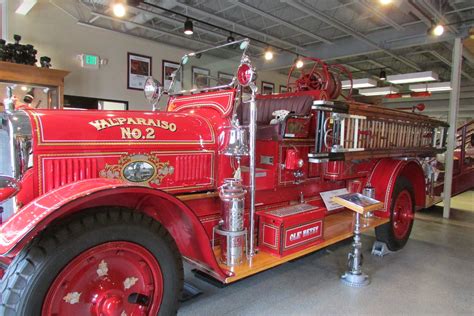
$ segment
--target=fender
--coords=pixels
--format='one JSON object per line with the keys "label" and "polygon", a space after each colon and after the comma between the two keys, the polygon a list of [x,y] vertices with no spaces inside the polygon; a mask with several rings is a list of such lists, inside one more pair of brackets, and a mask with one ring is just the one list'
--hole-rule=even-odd
{"label": "fender", "polygon": [[218,279],[223,281],[231,273],[221,269],[211,248],[211,244],[203,226],[192,210],[182,202],[170,194],[159,190],[115,180],[101,178],[84,180],[60,187],[45,194],[32,201],[13,216],[0,228],[0,255],[4,256],[13,257],[20,252],[22,248],[38,234],[55,221],[85,209],[101,206],[119,206],[145,213],[161,223],[168,231],[175,241],[182,255],[187,259]]}
{"label": "fender", "polygon": [[409,180],[412,184],[414,189],[416,209],[422,209],[425,205],[425,188],[426,190],[424,173],[420,163],[416,160],[406,160],[382,159],[377,162],[367,181],[369,183],[375,188],[375,198],[380,201],[383,201],[385,209],[375,213],[379,216],[384,217],[390,217],[390,208],[391,198],[396,180],[399,176],[403,176]]}

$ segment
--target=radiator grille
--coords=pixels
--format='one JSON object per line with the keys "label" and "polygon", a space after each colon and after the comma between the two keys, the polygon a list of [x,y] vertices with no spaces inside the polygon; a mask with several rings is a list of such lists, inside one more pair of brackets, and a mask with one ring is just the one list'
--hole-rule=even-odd
{"label": "radiator grille", "polygon": [[98,169],[98,162],[96,158],[62,158],[60,159],[44,159],[44,166],[43,174],[44,180],[44,192],[47,192],[51,190],[70,183],[81,180],[95,178],[99,178]]}
{"label": "radiator grille", "polygon": [[211,163],[211,154],[194,154],[196,155],[176,156],[175,179],[177,181],[191,182],[198,183],[209,183],[211,176],[211,172],[212,168]]}

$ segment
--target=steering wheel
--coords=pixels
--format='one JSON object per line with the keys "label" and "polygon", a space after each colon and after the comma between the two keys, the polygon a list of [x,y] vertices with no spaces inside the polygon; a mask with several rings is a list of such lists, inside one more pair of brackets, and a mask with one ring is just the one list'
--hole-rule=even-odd
{"label": "steering wheel", "polygon": [[[309,71],[303,68],[299,69],[296,67],[296,63],[293,64],[288,75],[287,84],[288,89],[295,92],[303,91],[322,90],[326,90],[328,84],[329,74],[327,66],[322,60],[315,58],[305,57],[301,60],[306,63],[310,62],[314,63],[314,64]],[[298,79],[294,80],[293,76],[293,72],[297,71],[301,72]]]}

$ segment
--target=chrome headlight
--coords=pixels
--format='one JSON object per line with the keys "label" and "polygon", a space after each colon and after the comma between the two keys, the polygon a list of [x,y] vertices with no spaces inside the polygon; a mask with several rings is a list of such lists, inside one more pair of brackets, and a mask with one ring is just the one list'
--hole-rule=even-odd
{"label": "chrome headlight", "polygon": [[159,81],[158,81],[151,76],[146,79],[144,86],[144,93],[147,100],[152,106],[154,111],[156,107],[156,105],[159,101],[163,93],[164,92],[163,87]]}

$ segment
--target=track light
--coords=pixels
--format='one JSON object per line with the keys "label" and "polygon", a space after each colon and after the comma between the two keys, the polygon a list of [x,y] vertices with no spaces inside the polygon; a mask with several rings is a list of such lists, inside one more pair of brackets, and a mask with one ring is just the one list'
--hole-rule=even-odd
{"label": "track light", "polygon": [[388,5],[392,3],[392,0],[379,0],[379,3],[382,5]]}
{"label": "track light", "polygon": [[232,32],[230,32],[228,38],[227,37],[227,42],[230,43],[235,41],[235,39],[232,35]]}
{"label": "track light", "polygon": [[297,55],[296,62],[296,68],[298,68],[298,69],[303,67],[304,65],[304,63],[302,59],[298,56]]}
{"label": "track light", "polygon": [[120,17],[120,18],[125,16],[126,12],[126,7],[124,2],[122,1],[115,1],[112,5],[112,9],[115,16]]}
{"label": "track light", "polygon": [[387,77],[385,70],[382,69],[380,72],[379,77],[380,80],[384,81],[388,78]]}
{"label": "track light", "polygon": [[444,32],[445,29],[443,25],[442,24],[438,24],[433,26],[430,28],[430,33],[435,36],[441,36]]}
{"label": "track light", "polygon": [[273,59],[273,53],[270,48],[269,46],[265,52],[264,56],[265,60],[267,60],[268,61]]}
{"label": "track light", "polygon": [[193,33],[193,25],[192,21],[188,18],[187,18],[184,24],[184,34],[188,35],[192,35]]}

